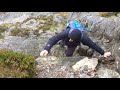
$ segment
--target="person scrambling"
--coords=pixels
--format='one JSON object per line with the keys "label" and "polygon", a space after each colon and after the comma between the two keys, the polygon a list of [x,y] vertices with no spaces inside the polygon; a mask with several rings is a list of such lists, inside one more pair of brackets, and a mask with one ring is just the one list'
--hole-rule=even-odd
{"label": "person scrambling", "polygon": [[109,57],[110,55],[111,57],[111,52],[106,52],[99,46],[89,38],[87,34],[84,32],[84,28],[79,25],[75,25],[78,23],[74,22],[72,22],[68,24],[64,31],[61,32],[55,35],[50,38],[45,46],[43,51],[40,52],[40,56],[47,56],[49,54],[50,50],[58,41],[63,41],[60,43],[67,46],[67,49],[65,51],[65,55],[68,57],[73,56],[73,54],[77,46],[79,46],[81,42],[84,46],[85,45],[93,49],[102,55],[104,55],[105,58]]}

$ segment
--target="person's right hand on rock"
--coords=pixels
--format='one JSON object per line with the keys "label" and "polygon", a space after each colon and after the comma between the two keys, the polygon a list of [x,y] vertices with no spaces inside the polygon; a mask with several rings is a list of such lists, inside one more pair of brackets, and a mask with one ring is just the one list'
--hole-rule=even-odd
{"label": "person's right hand on rock", "polygon": [[44,50],[40,52],[40,56],[42,57],[43,56],[47,56],[48,55],[48,51],[46,50]]}
{"label": "person's right hand on rock", "polygon": [[105,52],[104,55],[105,58],[109,58],[107,57],[111,56],[111,52]]}

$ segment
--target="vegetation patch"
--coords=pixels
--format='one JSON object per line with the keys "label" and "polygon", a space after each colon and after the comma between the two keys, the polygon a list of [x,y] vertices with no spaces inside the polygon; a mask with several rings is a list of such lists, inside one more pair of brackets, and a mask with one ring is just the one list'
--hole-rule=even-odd
{"label": "vegetation patch", "polygon": [[13,26],[19,26],[20,24],[20,22],[16,22],[15,24],[11,23],[4,23],[0,25],[0,28],[6,29]]}
{"label": "vegetation patch", "polygon": [[11,50],[5,49],[0,49],[0,77],[3,78],[32,78],[35,74],[35,59],[32,55],[28,54],[26,54],[15,52]]}
{"label": "vegetation patch", "polygon": [[116,15],[120,13],[120,12],[99,12],[99,15],[103,17],[107,17],[114,16],[118,16]]}
{"label": "vegetation patch", "polygon": [[[61,23],[57,22],[56,23],[53,19],[53,15],[48,16],[44,15],[39,15],[41,16],[33,17],[28,18],[21,23],[18,22],[14,24],[10,23],[5,23],[0,25],[0,29],[4,31],[7,30],[9,30],[10,27],[15,26],[15,27],[12,31],[11,29],[11,34],[9,35],[15,36],[19,36],[24,37],[25,36],[29,36],[29,31],[33,29],[32,28],[18,28],[19,25],[21,27],[21,25],[33,19],[38,21],[39,23],[40,24],[36,26],[37,28],[35,32],[35,35],[39,35],[36,33],[39,33],[39,30],[43,30],[44,31],[49,30],[53,31],[57,30],[58,27],[63,27],[65,25],[66,21],[62,21]],[[65,19],[67,15],[67,13],[65,12],[57,12],[59,13],[55,13],[61,16]],[[4,36],[0,34],[0,38],[4,38]]]}
{"label": "vegetation patch", "polygon": [[5,36],[1,34],[4,33],[6,29],[4,28],[0,28],[0,39],[3,39],[4,37]]}
{"label": "vegetation patch", "polygon": [[30,29],[22,28],[15,28],[15,29],[11,31],[11,35],[14,36],[19,36],[24,37],[25,36],[29,36],[29,33]]}
{"label": "vegetation patch", "polygon": [[9,27],[15,25],[11,23],[4,23],[0,25],[0,27]]}
{"label": "vegetation patch", "polygon": [[4,39],[4,35],[0,34],[0,39]]}
{"label": "vegetation patch", "polygon": [[7,27],[1,26],[0,27],[0,33],[2,33],[6,31],[7,29]]}
{"label": "vegetation patch", "polygon": [[[53,19],[53,16],[52,15],[48,16],[43,15],[36,17],[27,18],[22,24],[27,22],[32,19],[39,20],[40,22],[38,28],[38,30],[43,30],[44,31],[49,30],[53,31],[56,30],[57,27],[62,25],[62,26],[67,22],[63,21],[62,23],[55,22]],[[66,18],[66,13],[60,13],[59,15],[64,16],[62,17]],[[41,22],[42,19],[43,22]]]}

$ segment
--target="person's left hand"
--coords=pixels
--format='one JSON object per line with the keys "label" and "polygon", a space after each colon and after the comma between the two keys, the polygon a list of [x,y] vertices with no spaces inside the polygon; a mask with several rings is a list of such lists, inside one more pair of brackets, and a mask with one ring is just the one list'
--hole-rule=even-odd
{"label": "person's left hand", "polygon": [[111,57],[111,52],[105,52],[104,55],[105,58],[109,57],[110,55]]}

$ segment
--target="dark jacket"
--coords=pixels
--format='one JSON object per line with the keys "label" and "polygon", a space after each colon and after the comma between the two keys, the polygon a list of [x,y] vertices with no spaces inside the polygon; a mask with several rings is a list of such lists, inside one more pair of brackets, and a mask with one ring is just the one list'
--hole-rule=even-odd
{"label": "dark jacket", "polygon": [[81,42],[83,45],[87,45],[89,47],[93,49],[102,55],[104,54],[104,50],[101,48],[95,43],[84,33],[83,34],[82,39],[75,42],[69,42],[69,38],[70,39],[68,36],[69,32],[70,29],[68,29],[64,31],[59,33],[60,34],[57,34],[49,39],[45,47],[44,46],[44,50],[50,51],[50,50],[54,44],[55,45],[59,40],[64,40],[66,45],[69,47],[75,47],[79,45],[80,45]]}

